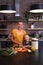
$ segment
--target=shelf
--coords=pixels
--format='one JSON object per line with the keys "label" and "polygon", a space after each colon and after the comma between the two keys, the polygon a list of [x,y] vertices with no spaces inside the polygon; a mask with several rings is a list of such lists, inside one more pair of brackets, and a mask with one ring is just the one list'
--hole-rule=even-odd
{"label": "shelf", "polygon": [[0,42],[4,42],[9,41],[11,41],[7,39],[9,38],[3,38],[5,39],[1,38],[0,37]]}
{"label": "shelf", "polygon": [[41,19],[38,20],[34,19],[28,19],[28,21],[32,21],[33,23],[33,21],[38,22],[36,21],[43,22],[43,20]]}
{"label": "shelf", "polygon": [[10,33],[4,32],[0,32],[1,35],[8,35]]}
{"label": "shelf", "polygon": [[28,28],[25,30],[34,31],[43,31],[43,28],[38,28],[30,29],[32,28]]}
{"label": "shelf", "polygon": [[[0,20],[0,23],[7,23],[18,22],[20,17],[16,16],[18,17],[14,17],[14,19],[4,20]],[[22,21],[27,21],[24,19],[22,19]]]}
{"label": "shelf", "polygon": [[4,30],[4,31],[9,29],[3,29],[4,28],[0,29],[1,30],[3,31]]}
{"label": "shelf", "polygon": [[42,37],[38,39],[40,40],[38,41],[43,41],[43,37]]}
{"label": "shelf", "polygon": [[3,39],[4,38],[0,38],[0,41],[7,41],[7,38]]}
{"label": "shelf", "polygon": [[7,20],[0,20],[0,23],[6,23]]}

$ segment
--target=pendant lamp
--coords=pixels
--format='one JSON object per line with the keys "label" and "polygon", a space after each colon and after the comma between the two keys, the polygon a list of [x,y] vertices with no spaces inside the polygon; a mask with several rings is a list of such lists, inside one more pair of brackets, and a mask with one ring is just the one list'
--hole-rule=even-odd
{"label": "pendant lamp", "polygon": [[30,11],[28,12],[35,13],[43,13],[43,4],[41,3],[37,4],[34,4],[30,6]]}
{"label": "pendant lamp", "polygon": [[0,13],[16,13],[16,10],[15,5],[7,4],[9,5],[0,5]]}

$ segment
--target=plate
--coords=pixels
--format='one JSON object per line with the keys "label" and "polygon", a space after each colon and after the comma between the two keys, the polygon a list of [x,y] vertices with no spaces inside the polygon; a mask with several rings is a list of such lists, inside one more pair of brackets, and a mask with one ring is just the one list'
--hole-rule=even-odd
{"label": "plate", "polygon": [[20,52],[25,52],[29,50],[26,48],[15,48],[15,51]]}

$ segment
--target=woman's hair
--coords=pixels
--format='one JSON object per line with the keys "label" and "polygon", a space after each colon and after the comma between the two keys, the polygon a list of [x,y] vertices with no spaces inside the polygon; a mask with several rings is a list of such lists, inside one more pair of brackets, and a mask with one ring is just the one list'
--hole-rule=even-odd
{"label": "woman's hair", "polygon": [[20,23],[24,23],[22,21],[18,21],[18,25]]}

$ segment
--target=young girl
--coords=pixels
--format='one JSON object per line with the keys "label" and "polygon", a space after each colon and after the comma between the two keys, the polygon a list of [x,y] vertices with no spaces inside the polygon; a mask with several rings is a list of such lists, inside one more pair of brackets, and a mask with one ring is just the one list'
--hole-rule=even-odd
{"label": "young girl", "polygon": [[32,44],[31,43],[30,38],[28,34],[26,34],[23,39],[23,45],[25,46],[29,46],[30,48]]}
{"label": "young girl", "polygon": [[27,33],[24,37],[23,42],[23,46],[26,47],[27,47],[33,51],[37,50],[35,48],[34,46],[33,48],[29,35]]}

